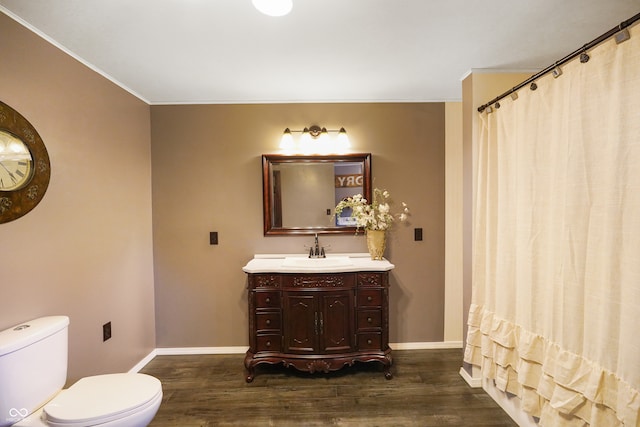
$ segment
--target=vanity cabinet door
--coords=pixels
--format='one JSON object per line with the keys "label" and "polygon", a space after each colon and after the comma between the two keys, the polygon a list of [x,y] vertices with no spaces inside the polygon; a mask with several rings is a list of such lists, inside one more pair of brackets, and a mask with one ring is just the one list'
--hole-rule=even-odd
{"label": "vanity cabinet door", "polygon": [[313,354],[318,352],[318,348],[317,327],[319,319],[317,308],[317,300],[313,292],[283,292],[283,311],[284,353]]}
{"label": "vanity cabinet door", "polygon": [[324,353],[344,353],[352,351],[354,347],[353,339],[354,335],[354,327],[355,319],[353,315],[354,297],[354,291],[348,290],[347,291],[329,292],[323,292],[319,293],[320,303],[320,328],[319,326],[321,351]]}

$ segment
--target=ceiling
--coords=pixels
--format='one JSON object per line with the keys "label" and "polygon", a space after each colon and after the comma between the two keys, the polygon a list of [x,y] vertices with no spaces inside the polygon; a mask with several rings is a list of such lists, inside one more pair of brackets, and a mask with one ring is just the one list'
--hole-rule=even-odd
{"label": "ceiling", "polygon": [[0,0],[0,10],[17,20],[103,75],[150,104],[207,103],[354,102],[400,102],[455,101],[461,99],[461,78],[472,69],[484,69],[534,72],[551,64],[639,12],[640,0],[294,0],[293,11],[287,16],[275,18],[263,15],[254,9],[250,0]]}

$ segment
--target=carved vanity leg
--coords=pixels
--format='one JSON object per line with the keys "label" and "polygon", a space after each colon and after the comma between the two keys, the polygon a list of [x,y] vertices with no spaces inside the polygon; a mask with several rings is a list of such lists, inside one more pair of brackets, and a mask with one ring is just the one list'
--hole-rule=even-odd
{"label": "carved vanity leg", "polygon": [[246,375],[245,379],[247,383],[251,383],[253,380],[255,376],[255,368],[253,367],[251,367],[246,369]]}
{"label": "carved vanity leg", "polygon": [[252,382],[255,376],[255,365],[252,363],[253,359],[253,355],[248,352],[247,353],[244,360],[245,371],[246,373],[245,379],[247,383],[248,383]]}
{"label": "carved vanity leg", "polygon": [[393,359],[390,353],[386,355],[385,355],[383,363],[384,365],[383,371],[386,379],[388,380],[392,379],[393,376],[390,370],[393,363]]}
{"label": "carved vanity leg", "polygon": [[386,365],[385,363],[384,368],[384,375],[387,380],[393,379],[392,378],[393,376],[391,372],[390,371],[390,365]]}

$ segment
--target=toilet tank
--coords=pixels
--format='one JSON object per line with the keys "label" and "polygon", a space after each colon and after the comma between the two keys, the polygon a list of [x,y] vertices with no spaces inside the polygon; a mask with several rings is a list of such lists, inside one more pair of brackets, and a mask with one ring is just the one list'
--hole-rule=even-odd
{"label": "toilet tank", "polygon": [[20,324],[0,332],[0,427],[10,426],[42,406],[61,390],[66,381],[68,348],[68,332],[69,318],[65,316],[51,316],[40,318]]}

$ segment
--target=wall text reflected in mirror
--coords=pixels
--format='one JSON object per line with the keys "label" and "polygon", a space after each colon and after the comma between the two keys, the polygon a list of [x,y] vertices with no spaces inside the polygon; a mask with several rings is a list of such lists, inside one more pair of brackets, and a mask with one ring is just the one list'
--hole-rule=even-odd
{"label": "wall text reflected in mirror", "polygon": [[319,234],[350,234],[355,232],[355,226],[349,212],[343,212],[341,216],[334,217],[334,207],[343,199],[360,193],[369,199],[371,195],[371,154],[353,154],[340,155],[317,155],[309,156],[299,155],[291,156],[274,154],[262,156],[263,178],[263,197],[264,235]]}

